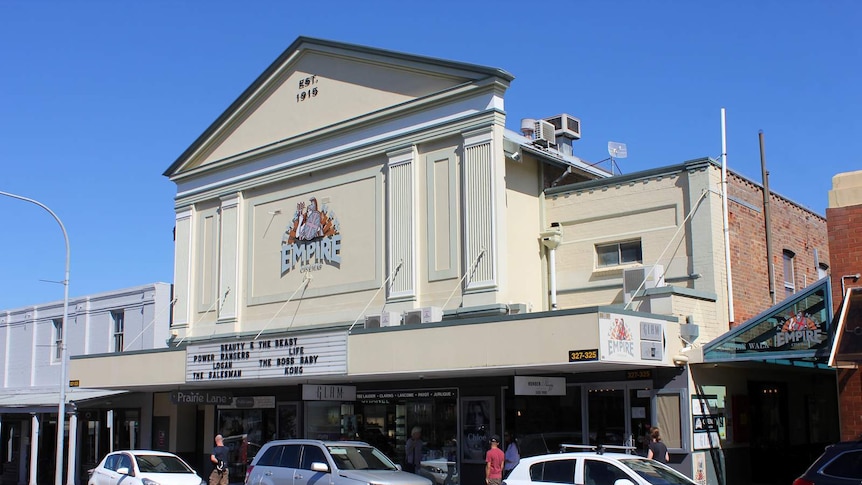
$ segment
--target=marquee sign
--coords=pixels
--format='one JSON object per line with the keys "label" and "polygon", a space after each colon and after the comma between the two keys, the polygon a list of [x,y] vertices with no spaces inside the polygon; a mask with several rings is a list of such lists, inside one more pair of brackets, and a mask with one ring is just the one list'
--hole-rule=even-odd
{"label": "marquee sign", "polygon": [[280,338],[250,338],[187,346],[186,382],[217,381],[235,381],[265,378],[300,378],[319,375],[346,375],[346,360],[347,336],[345,331]]}

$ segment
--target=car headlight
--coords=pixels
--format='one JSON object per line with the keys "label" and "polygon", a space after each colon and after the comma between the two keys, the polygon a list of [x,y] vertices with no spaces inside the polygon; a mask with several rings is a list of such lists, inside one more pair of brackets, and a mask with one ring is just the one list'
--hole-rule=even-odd
{"label": "car headlight", "polygon": [[144,478],[141,480],[142,484],[143,485],[160,485],[159,482],[153,480],[148,478]]}

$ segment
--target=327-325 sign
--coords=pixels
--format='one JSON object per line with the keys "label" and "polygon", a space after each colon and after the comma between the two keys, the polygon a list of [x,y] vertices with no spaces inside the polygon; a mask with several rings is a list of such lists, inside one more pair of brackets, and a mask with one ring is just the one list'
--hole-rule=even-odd
{"label": "327-325 sign", "polygon": [[598,349],[590,349],[586,350],[573,350],[569,351],[569,362],[573,362],[598,361]]}

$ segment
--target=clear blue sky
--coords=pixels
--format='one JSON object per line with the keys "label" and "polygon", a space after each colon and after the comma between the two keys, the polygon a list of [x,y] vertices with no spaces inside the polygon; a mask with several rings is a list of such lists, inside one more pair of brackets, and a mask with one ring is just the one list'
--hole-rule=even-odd
{"label": "clear blue sky", "polygon": [[[52,208],[65,223],[71,240],[71,297],[173,279],[173,184],[161,174],[296,37],[302,35],[502,68],[516,76],[506,96],[509,129],[518,129],[521,117],[541,118],[565,112],[581,118],[583,138],[575,144],[575,154],[589,161],[605,159],[608,140],[627,143],[629,157],[619,162],[624,173],[720,154],[720,107],[728,109],[728,159],[730,168],[760,182],[758,130],[764,130],[771,189],[823,215],[833,174],[862,169],[858,146],[862,100],[862,2],[856,0],[816,1],[555,1],[294,1],[46,1],[0,0],[0,190],[37,199]],[[62,280],[65,254],[61,232],[49,214],[30,204],[0,196],[0,310],[63,299],[62,285],[39,280]]]}

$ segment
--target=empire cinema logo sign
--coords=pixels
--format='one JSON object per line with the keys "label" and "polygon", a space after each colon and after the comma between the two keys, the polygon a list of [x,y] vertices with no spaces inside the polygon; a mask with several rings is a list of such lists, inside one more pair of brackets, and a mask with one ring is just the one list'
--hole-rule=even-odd
{"label": "empire cinema logo sign", "polygon": [[307,204],[303,201],[298,203],[293,219],[282,237],[281,261],[281,275],[297,270],[303,272],[318,271],[325,265],[339,267],[341,262],[341,236],[339,230],[339,225],[333,213],[326,206],[320,207],[316,197],[311,197]]}

